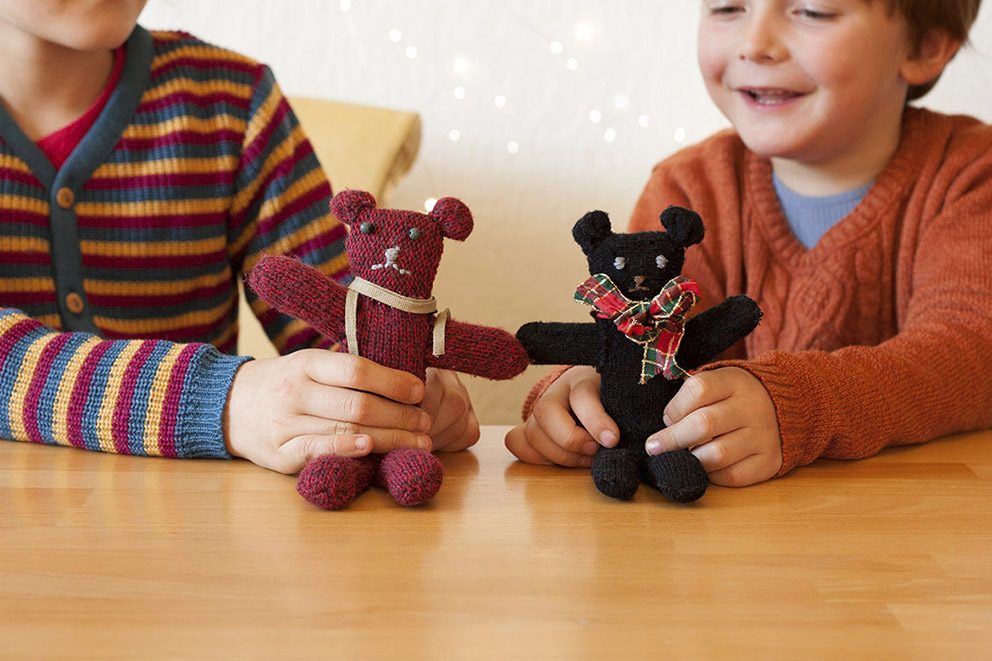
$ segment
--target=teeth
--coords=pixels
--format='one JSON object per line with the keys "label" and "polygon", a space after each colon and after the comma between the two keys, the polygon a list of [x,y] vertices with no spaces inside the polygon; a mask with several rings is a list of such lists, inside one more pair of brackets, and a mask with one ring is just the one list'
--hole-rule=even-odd
{"label": "teeth", "polygon": [[776,90],[746,90],[747,94],[758,103],[770,105],[798,96],[797,94],[788,91]]}

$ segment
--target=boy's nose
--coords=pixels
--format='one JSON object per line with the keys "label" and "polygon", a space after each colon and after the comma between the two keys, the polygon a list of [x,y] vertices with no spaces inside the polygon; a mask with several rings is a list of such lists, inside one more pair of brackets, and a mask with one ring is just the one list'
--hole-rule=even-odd
{"label": "boy's nose", "polygon": [[778,29],[775,18],[769,15],[767,11],[763,12],[756,11],[749,19],[745,28],[738,55],[739,59],[763,63],[777,62],[784,59],[786,50],[778,37]]}

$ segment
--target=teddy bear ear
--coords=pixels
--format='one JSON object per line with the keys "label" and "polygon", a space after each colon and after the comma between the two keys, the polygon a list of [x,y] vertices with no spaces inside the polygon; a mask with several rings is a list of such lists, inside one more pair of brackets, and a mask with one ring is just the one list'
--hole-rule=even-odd
{"label": "teddy bear ear", "polygon": [[468,207],[458,199],[451,197],[446,197],[438,200],[428,215],[436,220],[442,228],[442,236],[460,241],[465,240],[472,231],[474,225],[472,215]]}
{"label": "teddy bear ear", "polygon": [[573,238],[583,251],[587,255],[604,240],[613,234],[610,221],[607,213],[600,210],[595,210],[587,213],[574,224],[572,231]]}
{"label": "teddy bear ear", "polygon": [[374,210],[376,206],[376,201],[370,193],[363,191],[350,189],[342,191],[336,194],[330,202],[330,208],[333,214],[341,221],[350,225],[366,210]]}
{"label": "teddy bear ear", "polygon": [[660,221],[667,231],[668,236],[681,246],[686,247],[697,244],[703,240],[704,234],[704,228],[702,220],[698,213],[686,208],[675,206],[669,206],[660,214]]}

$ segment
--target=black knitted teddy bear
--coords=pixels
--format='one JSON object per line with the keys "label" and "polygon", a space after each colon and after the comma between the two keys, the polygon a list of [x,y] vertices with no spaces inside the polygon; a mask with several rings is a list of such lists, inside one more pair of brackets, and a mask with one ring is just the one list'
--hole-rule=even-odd
{"label": "black knitted teddy bear", "polygon": [[690,502],[702,497],[708,485],[707,472],[687,448],[649,457],[644,446],[647,437],[664,427],[663,411],[690,371],[706,363],[750,333],[762,318],[758,305],[747,296],[733,296],[688,320],[687,313],[700,297],[697,283],[681,275],[685,249],[703,240],[704,226],[698,214],[685,208],[670,206],[659,217],[665,230],[614,235],[606,212],[590,211],[573,226],[573,236],[587,257],[591,277],[576,288],[575,299],[592,306],[593,323],[527,323],[516,333],[535,364],[594,365],[601,376],[601,400],[606,411],[620,427],[620,439],[615,448],[600,447],[591,466],[594,483],[604,495],[623,500],[633,498],[641,480],[659,489],[670,501]]}

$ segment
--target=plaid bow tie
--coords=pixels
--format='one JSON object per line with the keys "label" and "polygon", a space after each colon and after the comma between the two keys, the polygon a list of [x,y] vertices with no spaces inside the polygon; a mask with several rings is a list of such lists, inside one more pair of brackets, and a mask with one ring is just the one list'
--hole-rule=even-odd
{"label": "plaid bow tie", "polygon": [[649,301],[633,301],[625,297],[607,274],[597,274],[591,276],[577,287],[574,300],[594,306],[598,318],[612,320],[620,331],[631,340],[644,346],[640,384],[644,384],[650,379],[659,374],[670,380],[686,377],[687,373],[676,364],[675,357],[684,333],[685,316],[699,298],[700,290],[697,282],[682,276],[677,276],[668,282],[659,294]]}

